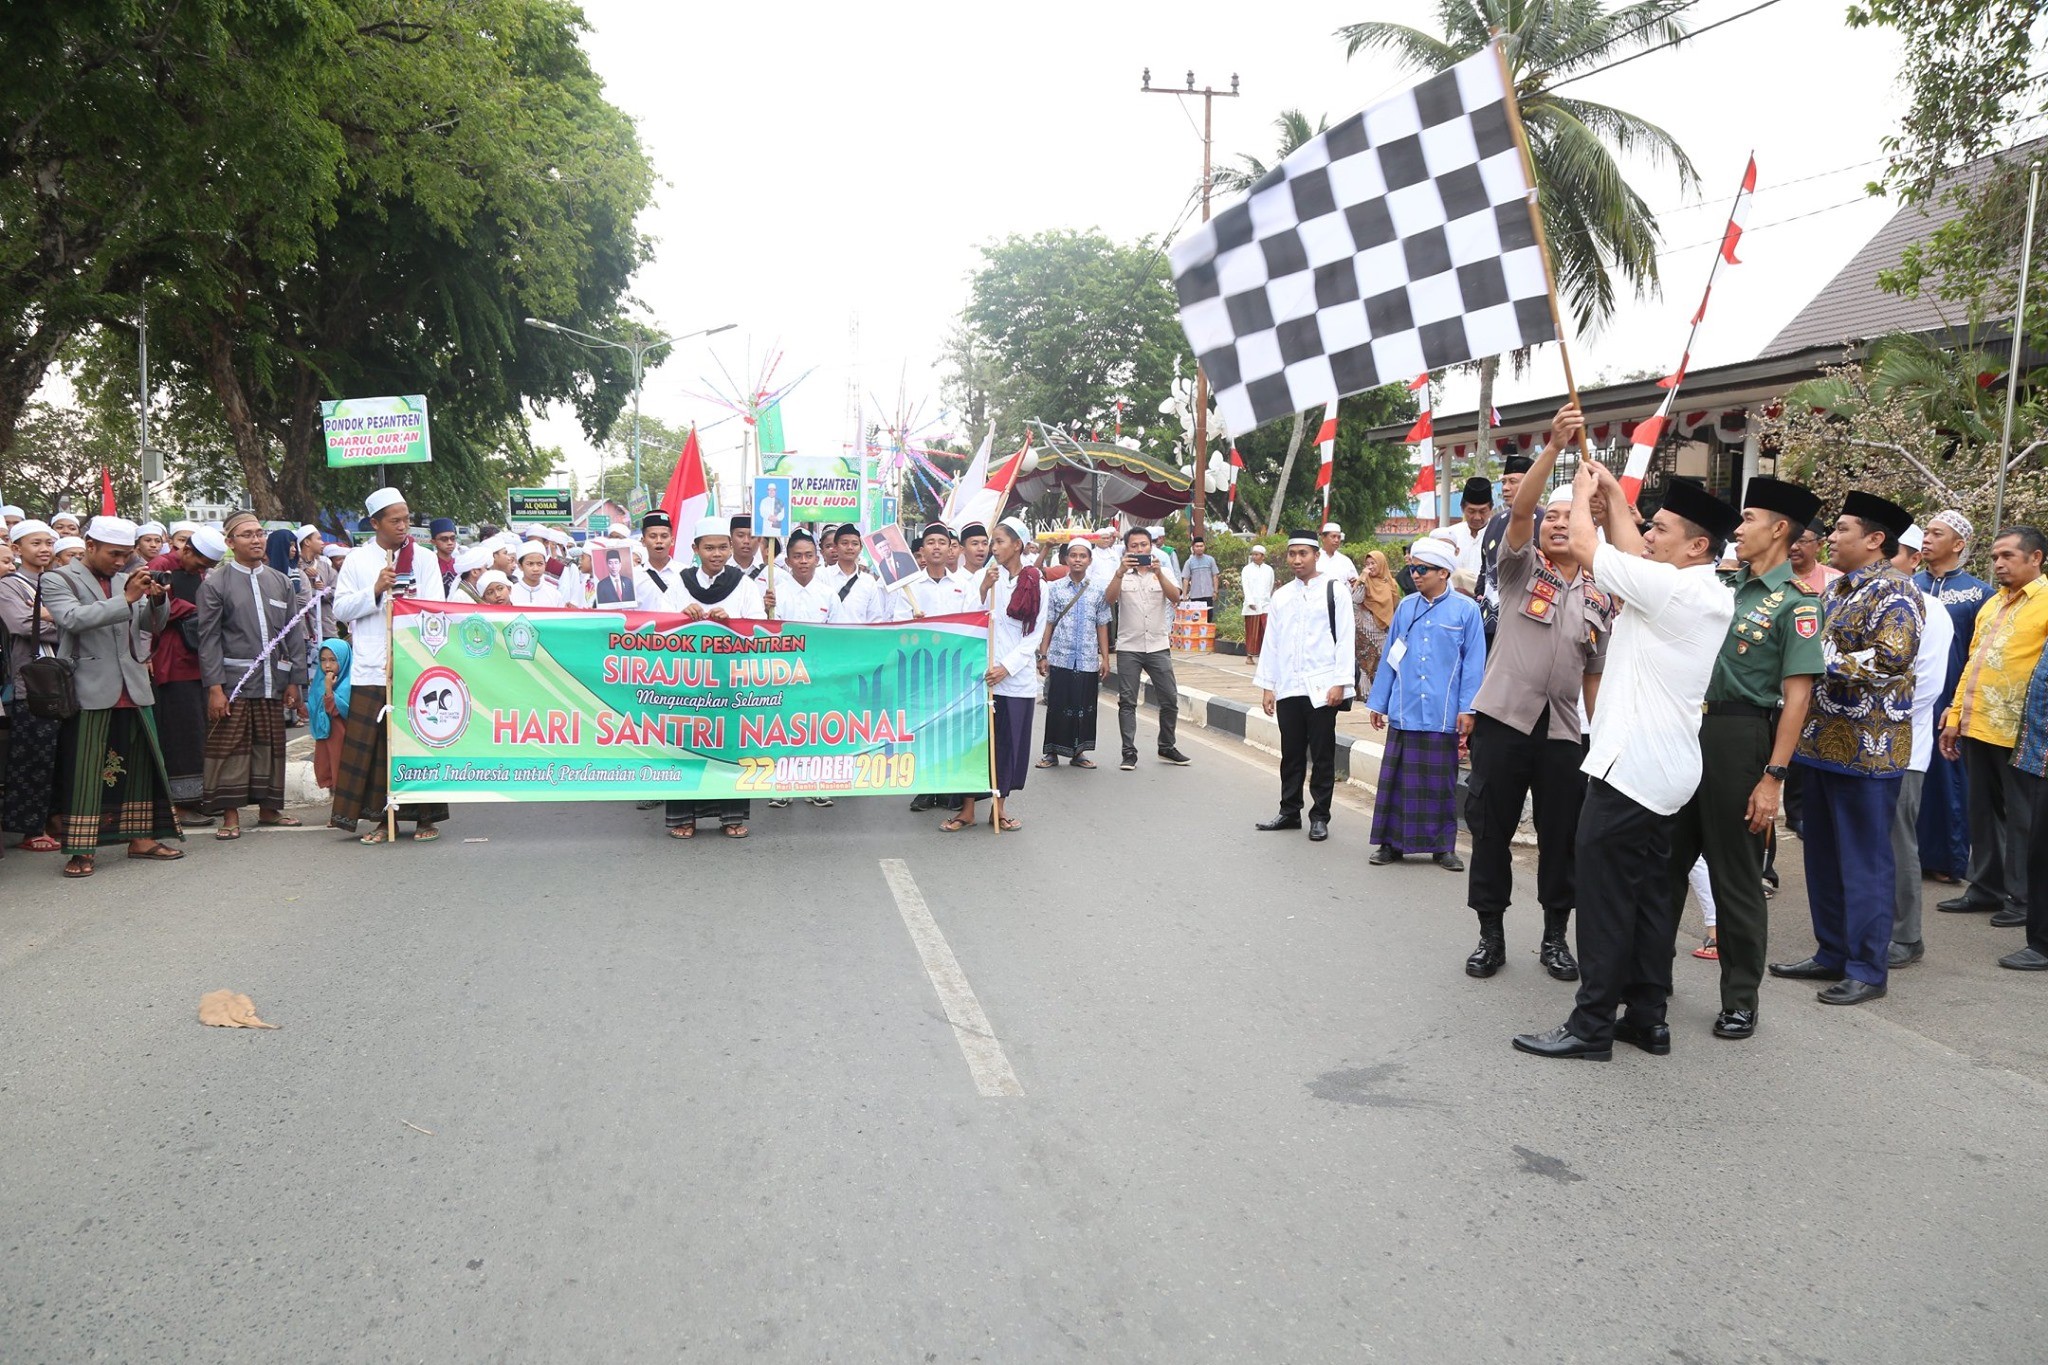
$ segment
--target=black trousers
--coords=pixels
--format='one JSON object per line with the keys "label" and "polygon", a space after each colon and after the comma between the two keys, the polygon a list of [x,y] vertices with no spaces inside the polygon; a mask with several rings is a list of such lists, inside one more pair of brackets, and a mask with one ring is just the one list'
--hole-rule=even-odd
{"label": "black trousers", "polygon": [[1329,821],[1334,784],[1335,728],[1337,709],[1331,706],[1315,706],[1309,697],[1286,697],[1275,701],[1275,718],[1281,734],[1281,815],[1300,815],[1303,806],[1302,787],[1306,772],[1311,803],[1309,811],[1310,820]]}
{"label": "black trousers", "polygon": [[1581,742],[1548,739],[1549,713],[1547,707],[1530,735],[1483,713],[1477,713],[1469,743],[1471,770],[1465,813],[1473,844],[1468,883],[1468,905],[1482,914],[1502,913],[1509,907],[1513,890],[1511,841],[1519,825],[1525,800],[1534,791],[1533,817],[1538,841],[1538,897],[1549,919],[1561,920],[1575,905],[1576,844],[1587,779],[1580,769],[1586,753]]}
{"label": "black trousers", "polygon": [[[2027,922],[2025,928],[2027,946],[2048,955],[2048,839],[2035,838],[2026,852],[2028,885]],[[2048,832],[2048,779],[2015,769],[2018,796],[2028,812],[2033,830]]]}
{"label": "black trousers", "polygon": [[1691,867],[1704,854],[1718,915],[1714,933],[1718,946],[1723,1010],[1755,1010],[1767,959],[1768,907],[1762,890],[1766,834],[1750,834],[1746,816],[1749,798],[1763,775],[1775,736],[1771,718],[1709,714],[1701,719],[1702,776],[1699,787],[1674,821],[1665,890],[1674,929],[1682,913]]}
{"label": "black trousers", "polygon": [[2009,906],[2024,910],[2027,904],[2027,873],[2025,864],[2033,840],[2029,804],[2020,796],[2018,778],[2026,775],[2011,766],[2013,749],[1963,737],[1959,743],[1967,793],[1970,851],[1965,898],[1973,905],[1995,910]]}
{"label": "black trousers", "polygon": [[1630,1021],[1641,1024],[1663,1023],[1671,989],[1678,917],[1666,894],[1673,817],[1655,814],[1598,778],[1589,781],[1579,827],[1579,889],[1576,940],[1582,982],[1567,1027],[1579,1038],[1601,1043],[1611,1042],[1617,1008],[1626,1007]]}

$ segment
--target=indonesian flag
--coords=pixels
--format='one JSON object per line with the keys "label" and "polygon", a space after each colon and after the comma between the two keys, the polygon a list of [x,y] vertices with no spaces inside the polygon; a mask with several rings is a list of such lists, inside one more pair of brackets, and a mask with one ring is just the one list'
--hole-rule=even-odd
{"label": "indonesian flag", "polygon": [[1031,440],[1028,431],[1024,447],[1004,461],[989,477],[978,493],[961,507],[961,520],[953,525],[965,525],[970,522],[980,522],[991,527],[999,519],[1020,475],[1024,461],[1031,448]]}
{"label": "indonesian flag", "polygon": [[[1237,485],[1244,463],[1233,441],[1229,450],[1229,462],[1230,468],[1228,498],[1228,507],[1233,513],[1237,492]],[[1229,518],[1229,512],[1226,513],[1226,525]]]}
{"label": "indonesian flag", "polygon": [[1326,405],[1324,417],[1317,436],[1320,449],[1320,461],[1316,486],[1321,491],[1324,514],[1327,515],[1334,461],[1334,446],[1337,434],[1338,404],[1334,401]]}
{"label": "indonesian flag", "polygon": [[1619,481],[1630,504],[1634,506],[1658,443],[1669,427],[1673,405],[1689,368],[1691,347],[1704,320],[1718,267],[1725,261],[1729,265],[1740,264],[1736,251],[1756,184],[1757,172],[1753,154],[1748,160],[1742,182],[1733,203],[1720,252],[1711,263],[1708,277],[1678,368],[1658,382],[1666,391],[1656,415],[1637,424],[1632,434],[1630,453]]}
{"label": "indonesian flag", "polygon": [[117,507],[115,494],[109,468],[103,464],[102,469],[102,503],[101,516],[113,517],[117,515]]}
{"label": "indonesian flag", "polygon": [[660,505],[672,522],[677,545],[687,544],[693,536],[697,521],[712,513],[708,484],[697,434],[693,425],[690,430],[665,490]]}
{"label": "indonesian flag", "polygon": [[1417,498],[1434,493],[1436,488],[1436,472],[1434,461],[1420,469],[1410,490],[1411,497]]}

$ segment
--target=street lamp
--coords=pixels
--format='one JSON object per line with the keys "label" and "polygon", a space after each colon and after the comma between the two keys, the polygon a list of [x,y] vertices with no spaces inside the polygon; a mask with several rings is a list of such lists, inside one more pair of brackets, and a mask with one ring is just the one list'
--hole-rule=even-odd
{"label": "street lamp", "polygon": [[[579,339],[590,344],[623,350],[631,357],[634,392],[633,429],[633,487],[636,491],[641,485],[640,454],[640,404],[645,355],[653,350],[686,340],[709,336],[733,329],[737,324],[727,324],[646,341],[621,342],[534,317],[526,317],[523,324],[537,329]],[[603,496],[600,479],[599,497]]]}

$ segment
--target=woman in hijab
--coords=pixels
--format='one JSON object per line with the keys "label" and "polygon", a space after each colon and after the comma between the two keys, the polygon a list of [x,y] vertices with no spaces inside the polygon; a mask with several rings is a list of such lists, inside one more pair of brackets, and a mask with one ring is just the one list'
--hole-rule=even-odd
{"label": "woman in hijab", "polygon": [[[265,555],[268,565],[285,576],[292,589],[292,610],[294,617],[307,603],[308,582],[299,554],[299,537],[296,529],[274,529],[267,534]],[[314,662],[314,652],[320,645],[318,610],[308,611],[293,629],[291,640],[280,646],[280,650],[289,650],[292,656],[309,665]],[[304,712],[296,719],[288,712],[285,718],[287,725],[309,718],[310,712]],[[309,677],[314,670],[309,667],[306,672]]]}
{"label": "woman in hijab", "polygon": [[329,638],[321,642],[307,692],[310,733],[315,742],[314,763],[316,784],[324,791],[333,791],[338,775],[343,736],[350,697],[350,671],[352,652],[349,643],[338,638]]}
{"label": "woman in hijab", "polygon": [[1385,552],[1374,550],[1367,555],[1360,575],[1351,585],[1356,633],[1356,652],[1360,693],[1369,687],[1378,667],[1387,634],[1400,595]]}

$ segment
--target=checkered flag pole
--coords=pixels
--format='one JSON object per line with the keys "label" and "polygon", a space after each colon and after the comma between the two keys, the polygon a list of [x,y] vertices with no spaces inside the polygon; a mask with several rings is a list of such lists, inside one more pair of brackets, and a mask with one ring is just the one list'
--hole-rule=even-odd
{"label": "checkered flag pole", "polygon": [[1531,163],[1499,42],[1329,129],[1282,161],[1239,201],[1174,244],[1170,258],[1184,329],[1232,432],[1428,371],[1562,338]]}

